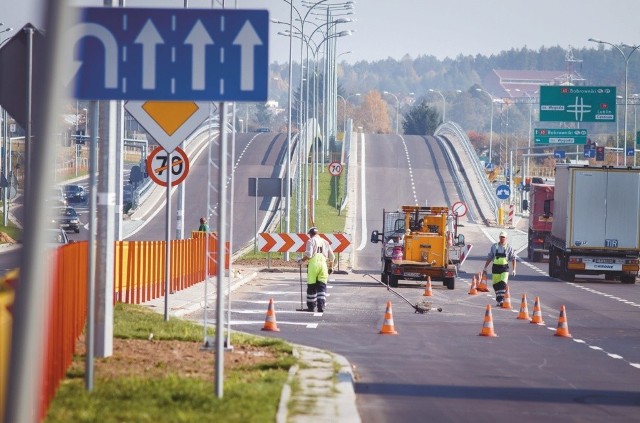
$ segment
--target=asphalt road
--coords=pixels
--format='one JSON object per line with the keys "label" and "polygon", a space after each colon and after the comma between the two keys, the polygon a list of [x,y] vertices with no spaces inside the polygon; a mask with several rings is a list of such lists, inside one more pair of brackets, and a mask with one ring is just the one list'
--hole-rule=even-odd
{"label": "asphalt road", "polygon": [[[512,310],[492,308],[493,324],[498,337],[480,337],[487,305],[496,305],[492,293],[468,295],[471,276],[482,269],[489,247],[500,229],[480,227],[463,221],[461,231],[474,246],[457,279],[456,289],[451,292],[438,283],[433,286],[433,297],[423,297],[424,287],[412,282],[401,284],[399,291],[412,305],[425,300],[442,310],[419,314],[406,302],[379,284],[379,246],[368,242],[369,230],[380,229],[382,207],[395,208],[403,204],[449,205],[458,200],[451,175],[438,147],[430,138],[388,136],[376,135],[365,138],[364,168],[358,170],[358,199],[354,241],[357,254],[354,272],[348,275],[333,275],[329,285],[327,309],[322,315],[295,311],[304,301],[304,272],[264,273],[232,294],[231,330],[283,338],[293,342],[330,350],[345,356],[355,368],[358,411],[365,422],[416,421],[504,421],[508,420],[540,422],[640,421],[640,327],[640,287],[595,279],[583,279],[570,283],[549,278],[547,263],[529,263],[520,259],[517,276],[510,281]],[[523,294],[527,294],[528,314],[533,315],[534,297],[539,297],[544,325],[539,325],[516,319]],[[261,332],[269,298],[274,298],[279,332]],[[387,303],[391,300],[394,326],[399,335],[380,335]],[[568,326],[573,338],[554,337],[562,304],[566,307]],[[520,229],[509,230],[511,243],[519,250],[526,246],[526,233]],[[200,322],[206,317],[201,310],[188,317]],[[214,324],[215,314],[211,309],[206,316],[208,322]]]}

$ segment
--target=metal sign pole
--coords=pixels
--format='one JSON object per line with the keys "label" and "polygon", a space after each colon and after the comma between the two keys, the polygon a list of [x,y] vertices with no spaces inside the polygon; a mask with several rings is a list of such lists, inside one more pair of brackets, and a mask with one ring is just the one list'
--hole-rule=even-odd
{"label": "metal sign pole", "polygon": [[169,301],[170,279],[170,271],[171,267],[170,265],[171,251],[170,244],[171,238],[170,234],[171,222],[171,181],[172,165],[171,152],[167,152],[167,165],[166,169],[167,173],[166,200],[166,220],[165,237],[166,241],[165,256],[165,290],[164,313],[164,321],[169,321]]}
{"label": "metal sign pole", "polygon": [[216,361],[215,365],[216,381],[215,386],[217,398],[223,398],[224,347],[223,337],[224,327],[224,296],[223,283],[224,279],[226,256],[226,233],[225,229],[226,221],[226,199],[227,151],[227,144],[228,128],[226,124],[227,104],[222,101],[220,109],[220,127],[222,128],[220,142],[220,151],[219,155],[220,159],[219,178],[220,183],[219,196],[218,235],[218,249],[217,288],[216,317]]}

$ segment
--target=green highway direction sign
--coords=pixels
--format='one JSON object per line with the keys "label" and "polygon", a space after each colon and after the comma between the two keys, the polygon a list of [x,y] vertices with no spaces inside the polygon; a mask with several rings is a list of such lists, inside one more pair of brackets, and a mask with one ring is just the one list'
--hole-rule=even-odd
{"label": "green highway direction sign", "polygon": [[616,87],[574,86],[540,86],[540,121],[573,122],[616,122]]}
{"label": "green highway direction sign", "polygon": [[636,134],[636,144],[639,145],[640,145],[640,131],[637,131]]}
{"label": "green highway direction sign", "polygon": [[585,145],[587,141],[587,129],[534,129],[534,144],[538,145],[547,144],[576,144]]}

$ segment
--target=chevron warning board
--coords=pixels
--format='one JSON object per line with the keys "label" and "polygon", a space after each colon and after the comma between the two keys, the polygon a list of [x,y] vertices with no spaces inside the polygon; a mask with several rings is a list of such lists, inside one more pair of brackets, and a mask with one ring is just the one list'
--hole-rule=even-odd
{"label": "chevron warning board", "polygon": [[[299,252],[304,252],[306,242],[309,238],[308,234],[286,233],[259,233],[258,247],[261,252],[288,252],[292,253]],[[334,253],[351,252],[351,235],[338,233],[339,234],[320,234],[321,237],[328,241]]]}

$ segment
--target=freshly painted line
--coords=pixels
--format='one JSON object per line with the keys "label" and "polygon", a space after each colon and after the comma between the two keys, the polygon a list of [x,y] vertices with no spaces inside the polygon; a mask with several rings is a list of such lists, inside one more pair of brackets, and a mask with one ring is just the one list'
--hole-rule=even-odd
{"label": "freshly painted line", "polygon": [[623,359],[623,357],[619,355],[610,353],[607,353],[608,356],[615,359]]}

